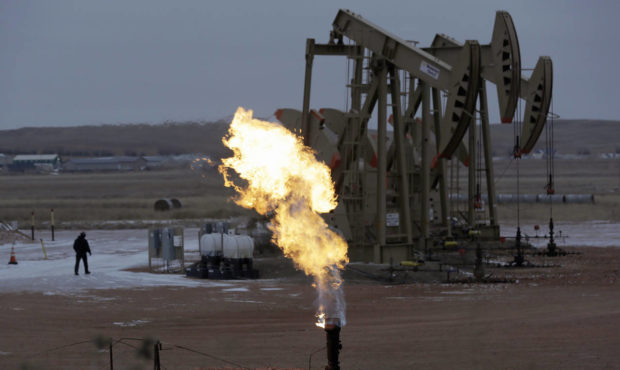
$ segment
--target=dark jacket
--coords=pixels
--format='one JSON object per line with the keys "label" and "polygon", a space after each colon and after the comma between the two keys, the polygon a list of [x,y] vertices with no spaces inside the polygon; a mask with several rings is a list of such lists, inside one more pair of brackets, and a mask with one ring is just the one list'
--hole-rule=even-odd
{"label": "dark jacket", "polygon": [[88,242],[85,238],[85,237],[80,235],[75,241],[74,244],[73,248],[78,255],[86,255],[86,253],[91,253],[91,251]]}

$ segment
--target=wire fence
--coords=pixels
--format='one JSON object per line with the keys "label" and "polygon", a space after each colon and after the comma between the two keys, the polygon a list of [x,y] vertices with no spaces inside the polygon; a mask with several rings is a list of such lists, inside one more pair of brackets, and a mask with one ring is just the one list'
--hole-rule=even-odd
{"label": "wire fence", "polygon": [[[67,355],[67,352],[72,348],[89,344],[94,347],[95,351],[108,354],[108,360],[100,359],[99,366],[92,364],[88,367],[93,368],[109,369],[113,370],[115,366],[122,368],[127,368],[126,364],[120,364],[118,360],[121,359],[125,362],[135,361],[150,362],[155,370],[178,368],[173,364],[166,364],[164,356],[161,355],[162,352],[176,350],[192,353],[196,355],[216,361],[220,364],[224,364],[228,366],[233,366],[238,369],[251,369],[239,363],[210,353],[183,345],[165,342],[152,338],[136,338],[130,337],[116,338],[102,337],[100,336],[93,339],[83,340],[65,344],[34,353],[28,356],[31,358],[47,360],[51,359],[49,357],[55,354]],[[23,364],[20,368],[39,368],[36,366]],[[122,351],[123,347],[133,349],[129,353]],[[63,356],[65,361],[71,361],[70,356]],[[105,364],[101,365],[103,361]]]}
{"label": "wire fence", "polygon": [[[175,350],[194,354],[201,357],[216,361],[218,365],[232,366],[236,369],[253,369],[238,362],[205,351],[174,343],[164,342],[154,338],[139,338],[129,337],[115,338],[100,336],[91,339],[67,343],[30,354],[28,357],[48,362],[48,366],[56,367],[50,362],[51,356],[58,355],[62,357],[56,361],[64,362],[60,367],[67,366],[67,362],[75,362],[70,351],[79,349],[78,346],[90,345],[94,351],[93,354],[103,356],[107,354],[106,358],[100,357],[96,360],[97,364],[91,362],[87,367],[101,369],[128,368],[128,363],[140,361],[144,364],[151,363],[154,370],[179,368],[176,363],[167,363],[166,358],[171,359],[165,354]],[[311,352],[308,356],[308,370],[312,369],[312,360],[315,355],[326,350],[325,345]],[[39,369],[36,365],[25,363],[19,367],[25,369]],[[86,350],[81,350],[78,357],[82,362],[91,361],[85,359]]]}

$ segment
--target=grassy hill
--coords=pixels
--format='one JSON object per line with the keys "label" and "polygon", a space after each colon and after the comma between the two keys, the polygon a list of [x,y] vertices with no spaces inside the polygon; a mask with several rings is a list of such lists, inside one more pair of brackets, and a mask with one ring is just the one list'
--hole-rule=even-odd
{"label": "grassy hill", "polygon": [[[0,131],[0,153],[9,154],[34,154],[57,153],[64,157],[79,156],[144,155],[164,155],[188,153],[205,153],[217,158],[227,153],[221,141],[227,130],[228,122],[220,121],[207,123],[169,123],[157,125],[139,124],[36,128],[27,128]],[[582,120],[556,120],[555,125],[555,147],[559,154],[594,154],[620,151],[620,144],[617,140],[620,135],[620,121]],[[492,125],[493,150],[496,155],[505,156],[512,151],[514,140],[514,125]],[[545,148],[544,131],[535,149]]]}
{"label": "grassy hill", "polygon": [[[620,135],[620,121],[586,120],[555,120],[554,127],[555,148],[559,154],[587,154],[614,153],[620,151],[620,143],[617,139]],[[512,152],[514,144],[514,125],[497,124],[492,126],[493,151],[498,155],[502,156]],[[534,150],[545,148],[545,132],[544,130],[536,145]]]}
{"label": "grassy hill", "polygon": [[217,158],[226,152],[221,140],[228,128],[228,123],[220,122],[210,123],[170,123],[158,125],[137,124],[88,126],[68,127],[28,128],[0,131],[0,153],[9,154],[33,154],[56,153],[64,157],[73,156],[152,155],[167,155],[189,153],[205,153]]}

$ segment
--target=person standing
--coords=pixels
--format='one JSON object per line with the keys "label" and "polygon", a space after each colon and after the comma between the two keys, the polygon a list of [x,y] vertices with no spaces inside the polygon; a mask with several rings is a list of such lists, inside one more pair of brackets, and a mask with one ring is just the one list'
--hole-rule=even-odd
{"label": "person standing", "polygon": [[86,234],[82,231],[78,237],[75,241],[73,247],[76,253],[75,275],[79,275],[78,274],[79,263],[82,258],[85,271],[85,274],[90,274],[88,267],[87,257],[86,253],[92,255],[88,242],[85,238]]}

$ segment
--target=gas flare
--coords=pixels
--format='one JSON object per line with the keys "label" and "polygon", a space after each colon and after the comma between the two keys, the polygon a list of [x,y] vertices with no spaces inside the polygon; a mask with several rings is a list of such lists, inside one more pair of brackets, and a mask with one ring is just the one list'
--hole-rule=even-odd
{"label": "gas flare", "polygon": [[251,111],[238,107],[223,143],[234,152],[234,156],[224,159],[218,169],[224,178],[226,186],[234,188],[238,194],[233,200],[240,206],[252,209],[263,215],[273,215],[269,228],[273,233],[273,242],[283,250],[285,256],[293,259],[296,267],[313,277],[318,294],[317,315],[319,326],[323,326],[326,317],[340,320],[342,326],[345,322],[345,306],[340,271],[348,262],[346,241],[338,234],[331,230],[320,215],[335,209],[337,202],[329,167],[316,159],[313,151],[303,145],[302,139],[279,124],[254,119]]}

